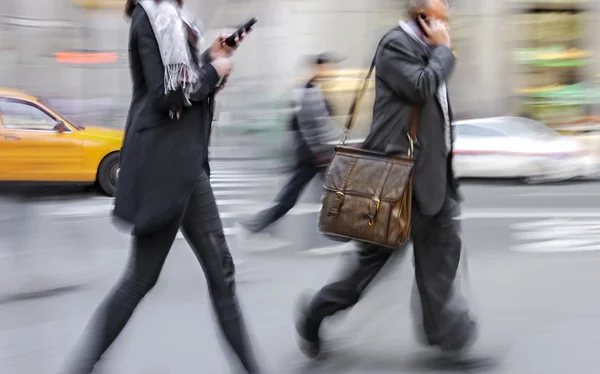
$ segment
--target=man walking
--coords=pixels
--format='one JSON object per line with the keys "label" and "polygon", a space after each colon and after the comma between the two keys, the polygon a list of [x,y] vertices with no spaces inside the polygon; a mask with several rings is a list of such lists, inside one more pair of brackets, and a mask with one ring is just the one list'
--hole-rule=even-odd
{"label": "man walking", "polygon": [[[371,129],[363,145],[364,149],[388,153],[407,152],[409,146],[408,135],[411,113],[416,106],[420,109],[418,136],[414,153],[416,161],[413,183],[413,200],[411,240],[413,244],[415,275],[421,312],[417,319],[426,344],[446,352],[462,352],[476,339],[476,324],[470,314],[469,309],[455,285],[462,248],[458,222],[454,219],[458,213],[458,186],[452,171],[452,138],[451,127],[452,113],[447,94],[446,83],[454,68],[455,58],[451,50],[447,23],[449,10],[445,0],[413,0],[410,5],[408,21],[402,22],[384,36],[376,53],[376,98]],[[355,305],[362,296],[364,291],[393,254],[391,250],[371,244],[359,243],[356,264],[345,270],[340,279],[324,287],[311,299],[301,304],[301,312],[295,328],[302,339],[301,349],[311,358],[320,353],[320,328],[324,319]]]}
{"label": "man walking", "polygon": [[[311,59],[312,77],[300,92],[296,111],[291,118],[290,127],[294,137],[295,147],[295,163],[293,175],[275,199],[275,205],[257,214],[244,228],[250,234],[258,234],[281,218],[294,207],[306,186],[318,175],[322,176],[332,156],[336,141],[341,140],[342,134],[341,127],[332,119],[333,109],[331,104],[326,98],[320,83],[324,77],[326,72],[334,69],[339,59],[329,53],[322,53]],[[260,245],[265,246],[269,240],[261,239]]]}

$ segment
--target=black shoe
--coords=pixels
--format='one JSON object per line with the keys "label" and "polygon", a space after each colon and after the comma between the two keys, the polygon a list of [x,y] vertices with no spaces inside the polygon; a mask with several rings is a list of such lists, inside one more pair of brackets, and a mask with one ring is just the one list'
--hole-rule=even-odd
{"label": "black shoe", "polygon": [[478,353],[474,347],[478,337],[478,325],[473,321],[469,319],[467,325],[455,332],[452,336],[451,341],[444,342],[448,345],[440,347],[442,350],[439,364],[448,369],[459,370],[463,371],[470,370],[477,370],[491,367],[497,364],[496,360],[489,356]]}
{"label": "black shoe", "polygon": [[308,320],[307,313],[310,300],[309,295],[303,295],[297,303],[295,315],[295,326],[298,337],[298,345],[301,351],[308,357],[313,359],[320,355],[321,349],[321,342],[319,337],[318,326],[311,325]]}
{"label": "black shoe", "polygon": [[448,336],[440,346],[442,351],[450,355],[459,355],[469,350],[475,343],[478,337],[478,327],[475,321],[474,321],[468,316],[466,316],[463,323],[457,324],[457,328],[450,334]]}

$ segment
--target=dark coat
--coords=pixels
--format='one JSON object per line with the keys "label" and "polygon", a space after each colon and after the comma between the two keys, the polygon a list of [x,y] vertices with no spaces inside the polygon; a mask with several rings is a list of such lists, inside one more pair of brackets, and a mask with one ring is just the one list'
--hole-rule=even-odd
{"label": "dark coat", "polygon": [[[362,148],[384,152],[406,152],[409,146],[407,135],[409,129],[412,108],[417,105],[421,107],[418,134],[418,142],[415,146],[414,198],[422,214],[433,215],[441,210],[448,186],[453,197],[458,199],[458,186],[452,170],[452,151],[447,157],[444,130],[445,122],[443,112],[436,95],[440,83],[448,80],[455,64],[455,57],[450,49],[444,46],[428,47],[417,41],[399,26],[385,35],[376,54],[376,96],[373,112],[373,123]],[[448,110],[452,122],[452,109]]]}
{"label": "dark coat", "polygon": [[[137,234],[149,233],[160,229],[182,215],[195,183],[204,171],[208,174],[208,148],[214,109],[213,94],[219,79],[217,72],[209,63],[209,53],[204,53],[202,59],[205,64],[200,68],[199,90],[193,94],[191,107],[184,107],[184,96],[182,90],[165,94],[164,79],[164,70],[158,45],[149,20],[143,8],[138,4],[132,15],[129,39],[130,70],[133,82],[133,93],[126,124],[123,145],[120,156],[120,168],[114,212],[117,223],[126,223]],[[179,120],[170,118],[169,110],[182,110]]]}

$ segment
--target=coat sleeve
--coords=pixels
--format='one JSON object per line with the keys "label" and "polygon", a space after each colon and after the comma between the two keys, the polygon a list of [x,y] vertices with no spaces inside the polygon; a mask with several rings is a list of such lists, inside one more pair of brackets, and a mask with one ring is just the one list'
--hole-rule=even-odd
{"label": "coat sleeve", "polygon": [[195,101],[202,101],[215,90],[220,78],[216,70],[211,64],[210,49],[207,49],[200,57],[200,61],[202,65],[199,70],[199,80],[195,84],[189,99]]}
{"label": "coat sleeve", "polygon": [[158,44],[148,17],[144,11],[140,9],[140,14],[136,23],[135,30],[135,34],[137,41],[137,46],[140,57],[144,77],[149,94],[156,108],[162,112],[168,113],[170,111],[180,111],[184,104],[184,94],[181,88],[176,91],[165,92],[164,76],[165,72]]}
{"label": "coat sleeve", "polygon": [[203,66],[212,62],[212,59],[210,53],[211,49],[209,48],[203,52],[200,57],[200,62]]}
{"label": "coat sleeve", "polygon": [[448,47],[440,45],[433,48],[427,62],[414,52],[414,47],[410,46],[406,35],[401,37],[393,38],[382,46],[382,50],[379,54],[376,63],[377,75],[397,94],[413,104],[419,104],[435,95],[441,83],[446,82],[455,67],[455,56]]}

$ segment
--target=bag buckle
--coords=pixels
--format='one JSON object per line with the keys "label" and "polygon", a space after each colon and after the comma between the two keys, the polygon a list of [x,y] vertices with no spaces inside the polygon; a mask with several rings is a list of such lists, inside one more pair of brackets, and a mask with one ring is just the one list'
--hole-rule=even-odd
{"label": "bag buckle", "polygon": [[380,207],[380,200],[381,199],[377,198],[372,199],[375,201],[376,205],[375,212],[371,217],[369,224],[370,227],[374,226],[376,218],[377,215]]}
{"label": "bag buckle", "polygon": [[414,154],[414,145],[417,141],[417,138],[413,139],[409,132],[408,134],[407,132],[407,137],[409,141],[409,145],[408,156],[412,158]]}

